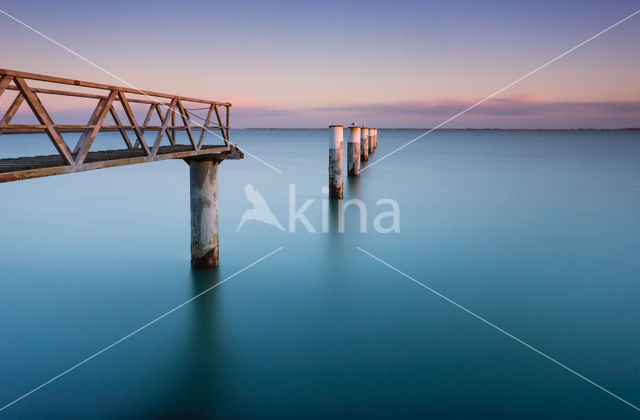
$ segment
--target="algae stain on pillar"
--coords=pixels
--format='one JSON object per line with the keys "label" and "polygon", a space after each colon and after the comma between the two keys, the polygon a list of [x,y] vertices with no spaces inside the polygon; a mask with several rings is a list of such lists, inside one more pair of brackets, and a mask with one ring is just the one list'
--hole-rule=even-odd
{"label": "algae stain on pillar", "polygon": [[191,261],[194,266],[202,268],[210,268],[218,266],[219,260],[219,224],[218,201],[218,170],[219,160],[206,160],[200,161],[192,160],[190,164],[190,201],[191,223]]}

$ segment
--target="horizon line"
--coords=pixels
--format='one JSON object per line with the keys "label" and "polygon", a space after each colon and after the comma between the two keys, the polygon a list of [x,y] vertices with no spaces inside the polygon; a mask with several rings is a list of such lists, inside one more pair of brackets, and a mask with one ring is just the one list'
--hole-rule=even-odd
{"label": "horizon line", "polygon": [[[407,128],[395,127],[370,127],[382,130],[404,130],[408,131],[421,130],[446,131],[640,131],[640,127],[605,128],[575,127],[577,128],[497,128],[493,127],[479,128],[438,128],[434,130],[432,128],[424,127]],[[326,127],[245,127],[239,128],[230,127],[231,130],[327,130],[328,126]],[[349,128],[349,126],[344,126],[345,128]]]}

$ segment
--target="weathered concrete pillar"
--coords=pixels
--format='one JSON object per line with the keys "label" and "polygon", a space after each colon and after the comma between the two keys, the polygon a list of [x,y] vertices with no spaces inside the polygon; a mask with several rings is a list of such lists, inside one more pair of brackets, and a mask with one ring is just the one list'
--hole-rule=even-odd
{"label": "weathered concrete pillar", "polygon": [[333,125],[329,127],[329,198],[343,198],[343,125]]}
{"label": "weathered concrete pillar", "polygon": [[219,260],[219,225],[218,202],[218,183],[217,174],[219,161],[201,161],[191,160],[190,165],[190,209],[191,215],[191,261],[194,266],[204,268],[217,267]]}
{"label": "weathered concrete pillar", "polygon": [[368,128],[362,125],[361,130],[361,158],[364,162],[368,160],[368,151],[369,147],[368,144],[369,140],[368,133]]}
{"label": "weathered concrete pillar", "polygon": [[368,132],[369,142],[368,147],[369,145],[369,153],[370,155],[373,153],[374,149],[374,142],[375,140],[374,135],[375,129],[371,128],[369,128]]}
{"label": "weathered concrete pillar", "polygon": [[348,158],[348,176],[360,176],[360,145],[361,141],[360,136],[361,136],[360,131],[361,131],[360,127],[354,126],[350,126],[350,136],[348,142],[347,150]]}

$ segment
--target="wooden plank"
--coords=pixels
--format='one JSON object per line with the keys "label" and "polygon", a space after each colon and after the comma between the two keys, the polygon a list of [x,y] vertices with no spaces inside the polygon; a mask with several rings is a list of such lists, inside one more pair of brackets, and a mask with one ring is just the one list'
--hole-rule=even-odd
{"label": "wooden plank", "polygon": [[[173,127],[170,131],[171,135],[171,141],[175,146],[176,132],[176,131]],[[171,116],[171,125],[174,126],[176,125],[175,111]]]}
{"label": "wooden plank", "polygon": [[[242,159],[242,153],[233,145],[229,145],[229,103],[204,100],[173,95],[54,77],[0,69],[0,95],[7,90],[17,90],[18,94],[0,120],[0,134],[46,133],[56,148],[58,155],[25,157],[16,159],[0,159],[0,182],[72,172],[173,158],[190,160],[225,159]],[[99,100],[87,124],[79,125],[55,124],[41,100],[41,94]],[[98,133],[104,131],[119,131],[127,147],[121,150],[91,152],[91,148]],[[192,124],[193,116],[187,111],[185,102],[205,103],[208,114],[206,119],[204,125]],[[26,102],[38,120],[39,124],[10,124],[23,102]],[[226,146],[205,146],[203,142],[207,130],[220,130]],[[143,126],[138,124],[129,103],[144,103],[150,106]],[[63,132],[81,132],[80,138],[72,153],[62,136]],[[29,80],[67,85],[56,89],[50,89],[31,87]],[[191,145],[175,145],[177,131],[186,131]],[[147,145],[144,134],[150,130],[159,132],[151,148]],[[115,101],[120,101],[129,122],[121,121],[116,110]],[[101,94],[74,92],[72,88],[78,87],[108,91]],[[158,113],[161,125],[149,126],[153,111]],[[136,136],[136,145],[140,144],[143,148],[135,148],[128,136],[128,130],[133,130]],[[104,125],[107,113],[112,115],[115,125]],[[224,106],[227,112],[224,125],[218,106]],[[197,127],[202,129],[197,143],[192,130]],[[169,139],[171,146],[160,146],[165,134]],[[166,115],[160,111],[160,105],[169,106]],[[214,111],[219,124],[211,125]],[[176,121],[176,112],[180,113],[183,125]],[[149,95],[149,99],[139,99],[143,95]]]}
{"label": "wooden plank", "polygon": [[30,89],[25,80],[19,77],[15,77],[14,80],[28,104],[41,124],[45,125],[46,131],[59,154],[60,154],[69,165],[74,165],[75,163],[68,147],[66,143],[58,131],[57,131],[51,118],[37,96]]}
{"label": "wooden plank", "polygon": [[225,132],[222,126],[222,121],[218,108],[218,106],[215,106],[215,112],[218,122],[219,127],[220,125],[220,133],[221,131],[223,141],[228,145],[228,141],[227,141]]}
{"label": "wooden plank", "polygon": [[231,105],[227,102],[220,102],[180,96],[150,91],[97,83],[83,81],[39,74],[4,69],[0,69],[0,75],[7,76],[11,76],[23,79],[37,80],[76,86],[106,90],[118,90],[119,92],[173,99],[179,99],[183,101],[210,104],[214,103],[222,106]]}
{"label": "wooden plank", "polygon": [[24,101],[23,95],[19,92],[16,97],[7,110],[3,117],[0,121],[0,125],[4,125],[9,124],[15,114]]}
{"label": "wooden plank", "polygon": [[[160,109],[159,105],[155,105],[155,109],[161,123],[162,124],[164,124],[164,117],[161,112]],[[167,133],[169,140],[172,145],[175,145],[175,134],[172,135],[172,131],[170,129]],[[173,124],[174,126],[174,118],[172,113],[172,118]],[[173,133],[175,133],[175,129],[173,129]]]}
{"label": "wooden plank", "polygon": [[4,163],[8,161],[16,161],[14,167],[19,167],[21,158],[0,160],[0,183],[40,177],[59,175],[68,173],[114,167],[142,163],[159,160],[192,158],[213,159],[237,159],[243,157],[230,151],[226,146],[206,146],[200,151],[195,151],[185,144],[176,146],[161,146],[156,157],[145,156],[143,149],[133,149],[109,151],[89,152],[85,164],[73,166],[65,165],[61,157],[57,155],[38,157],[41,162],[39,167],[37,162],[30,162],[32,168],[17,170],[8,170]]}
{"label": "wooden plank", "polygon": [[[151,103],[148,110],[144,120],[141,128],[141,132],[144,133],[148,126],[150,120],[153,114],[154,109],[158,106],[156,103]],[[140,140],[138,139],[134,145],[133,147],[136,148],[140,145]]]}
{"label": "wooden plank", "polygon": [[166,131],[170,121],[170,116],[172,112],[174,112],[177,100],[177,99],[173,98],[165,116],[164,122],[162,127],[157,136],[152,150],[151,157],[156,155],[162,139]]}
{"label": "wooden plank", "polygon": [[[122,124],[120,119],[112,104],[109,110],[110,114],[116,125],[128,149],[132,149],[133,147],[131,143],[125,128]],[[104,132],[106,127],[105,128],[104,124],[102,128]],[[129,128],[130,129],[133,127]]]}
{"label": "wooden plank", "polygon": [[226,120],[225,124],[226,128],[226,135],[225,139],[226,139],[225,143],[228,147],[229,143],[230,137],[229,129],[230,131],[230,105],[225,105],[226,111]]}
{"label": "wooden plank", "polygon": [[103,122],[112,106],[114,100],[118,93],[114,90],[109,93],[106,99],[100,101],[96,109],[99,109],[98,113],[90,122],[90,124],[95,124],[93,128],[86,130],[82,135],[78,143],[79,148],[77,152],[78,154],[76,158],[76,164],[82,164],[84,161],[91,146],[100,130]]}
{"label": "wooden plank", "polygon": [[180,115],[184,124],[185,125],[190,142],[194,150],[197,150],[198,148],[190,126],[190,121],[187,115],[187,112],[183,106],[180,100],[178,100],[177,103]]}
{"label": "wooden plank", "polygon": [[145,117],[143,124],[142,130],[144,133],[144,131],[148,125],[153,114],[154,110],[157,110],[158,104],[154,103],[152,103],[149,108]]}
{"label": "wooden plank", "polygon": [[152,155],[151,154],[144,137],[144,135],[137,123],[135,116],[123,92],[118,91],[118,96],[122,105],[126,115],[130,123],[134,127],[133,129],[136,135],[137,139],[136,145],[140,143],[148,156]]}
{"label": "wooden plank", "polygon": [[76,154],[79,152],[81,145],[83,141],[86,137],[88,132],[89,132],[95,127],[95,123],[103,106],[105,102],[105,98],[103,96],[98,102],[91,115],[87,124],[73,150],[72,154]]}
{"label": "wooden plank", "polygon": [[[54,89],[38,88],[32,88],[31,89],[34,93],[39,94],[46,94],[64,96],[68,96],[91,99],[99,99],[104,98],[104,94],[93,94],[81,92],[58,90]],[[155,99],[148,99],[128,98],[129,103],[136,103],[153,104],[160,103],[166,105],[170,102],[162,102]],[[18,90],[17,86],[9,85],[6,90]],[[116,98],[116,101],[119,101],[119,98]]]}
{"label": "wooden plank", "polygon": [[205,136],[207,131],[208,131],[207,127],[208,127],[212,116],[214,111],[215,105],[211,105],[208,112],[206,119],[202,127],[202,130],[200,138],[197,146],[197,150],[201,149],[203,145]]}
{"label": "wooden plank", "polygon": [[[0,130],[5,134],[17,134],[40,133],[45,133],[47,128],[43,125],[29,125],[10,124],[6,125],[0,125]],[[56,125],[55,126],[58,131],[62,133],[82,133],[85,129],[93,127],[88,125]],[[121,129],[128,130],[133,130],[136,126],[126,125],[103,125],[100,131],[111,132],[120,131]],[[174,129],[178,131],[186,131],[186,127],[182,125],[176,126],[168,126],[167,129]],[[148,126],[146,131],[159,131],[163,126]],[[213,125],[209,125],[206,130],[218,130],[225,127]],[[194,126],[190,128],[199,128],[201,127]]]}
{"label": "wooden plank", "polygon": [[0,97],[4,93],[13,79],[13,77],[5,75],[3,75],[0,79]]}

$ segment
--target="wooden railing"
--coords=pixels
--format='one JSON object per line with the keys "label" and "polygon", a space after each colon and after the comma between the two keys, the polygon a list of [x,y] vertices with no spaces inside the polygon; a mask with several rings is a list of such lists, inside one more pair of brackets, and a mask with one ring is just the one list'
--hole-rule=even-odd
{"label": "wooden railing", "polygon": [[[0,182],[14,179],[2,174],[21,172],[18,178],[53,175],[60,173],[70,172],[171,158],[182,158],[211,153],[239,152],[229,141],[229,119],[230,103],[186,97],[156,92],[10,70],[0,69],[0,97],[8,91],[18,92],[0,120],[0,134],[46,133],[60,155],[4,159],[0,155]],[[98,100],[87,123],[79,125],[63,125],[55,123],[40,98],[41,94]],[[96,152],[90,150],[98,132],[120,132],[124,143],[122,149]],[[40,124],[34,125],[10,124],[23,102],[27,104]],[[140,125],[131,107],[132,103],[149,105],[143,121]],[[223,146],[204,146],[204,140],[207,133],[212,133],[223,141]],[[71,132],[83,133],[72,149],[65,140],[62,134]],[[188,146],[176,144],[176,131],[185,131],[189,140]],[[206,110],[206,116],[200,116],[187,106],[197,106],[199,110]],[[55,88],[33,87],[34,82],[53,84]],[[149,125],[154,113],[158,116],[161,125]],[[152,143],[148,142],[146,136],[151,131],[156,132]],[[124,124],[115,107],[117,103],[126,120]],[[110,125],[103,124],[109,114],[114,123]],[[170,145],[160,146],[165,135]],[[91,92],[80,92],[77,88],[82,88]]]}

